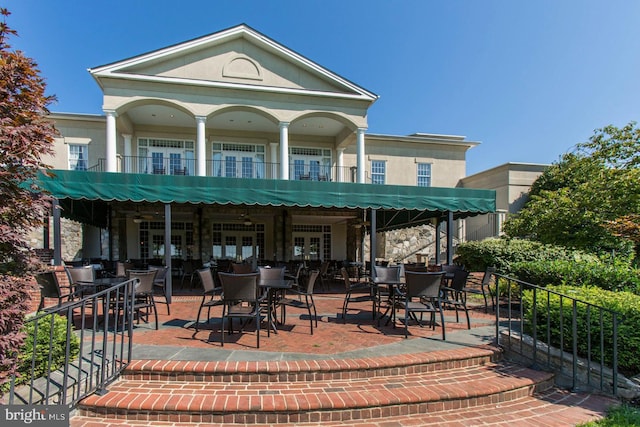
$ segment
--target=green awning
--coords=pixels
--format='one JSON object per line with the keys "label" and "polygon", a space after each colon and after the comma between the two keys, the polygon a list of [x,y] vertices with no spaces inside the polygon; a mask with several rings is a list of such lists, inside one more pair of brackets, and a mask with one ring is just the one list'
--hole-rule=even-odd
{"label": "green awning", "polygon": [[[495,211],[495,191],[491,190],[384,185],[311,181],[253,179],[243,179],[212,177],[182,176],[53,170],[54,177],[39,175],[40,183],[43,188],[62,201],[66,199],[107,202],[112,201],[123,201],[157,203],[238,205],[354,209],[379,209],[378,229],[396,228],[405,224],[419,224],[450,210],[456,218]],[[88,209],[95,215],[95,209]]]}

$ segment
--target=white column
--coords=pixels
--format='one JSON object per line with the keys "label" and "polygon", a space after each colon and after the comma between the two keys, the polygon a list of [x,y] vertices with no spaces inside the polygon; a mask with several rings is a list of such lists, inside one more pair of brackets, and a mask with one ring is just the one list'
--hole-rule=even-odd
{"label": "white column", "polygon": [[365,183],[365,139],[364,137],[366,129],[364,128],[358,128],[357,131],[357,183]]}
{"label": "white column", "polygon": [[105,110],[106,118],[106,172],[117,172],[117,157],[116,134],[116,119],[117,115],[115,110]]}
{"label": "white column", "polygon": [[344,148],[341,148],[337,149],[337,166],[336,181],[339,182],[345,182],[349,181],[345,179],[344,172]]}
{"label": "white column", "polygon": [[196,176],[206,176],[206,165],[205,142],[205,132],[206,116],[196,116],[197,126],[196,156]]}
{"label": "white column", "polygon": [[126,173],[132,173],[132,167],[133,163],[132,154],[132,148],[131,144],[132,140],[132,134],[122,134],[124,141],[124,160],[123,171]]}
{"label": "white column", "polygon": [[270,161],[268,169],[268,175],[264,178],[271,179],[276,179],[278,176],[278,171],[276,166],[277,164],[279,143],[270,142],[269,144],[270,148]]}
{"label": "white column", "polygon": [[289,180],[289,164],[288,141],[288,132],[289,122],[280,122],[280,179]]}

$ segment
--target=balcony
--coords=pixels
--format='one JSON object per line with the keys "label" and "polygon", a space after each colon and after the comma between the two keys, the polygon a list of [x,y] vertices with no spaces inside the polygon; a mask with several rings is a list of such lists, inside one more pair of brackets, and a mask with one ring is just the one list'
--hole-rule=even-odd
{"label": "balcony", "polygon": [[[167,175],[196,176],[196,163],[195,159],[141,157],[135,156],[118,156],[118,172],[125,173]],[[249,179],[280,179],[280,163],[272,163],[249,161],[241,159],[234,161],[229,158],[221,161],[207,160],[205,166],[205,175],[212,177],[242,178]],[[356,167],[333,167],[320,165],[316,163],[302,163],[297,162],[289,164],[289,180],[340,182],[357,182]],[[99,159],[98,163],[86,170],[92,172],[106,172],[106,159]]]}

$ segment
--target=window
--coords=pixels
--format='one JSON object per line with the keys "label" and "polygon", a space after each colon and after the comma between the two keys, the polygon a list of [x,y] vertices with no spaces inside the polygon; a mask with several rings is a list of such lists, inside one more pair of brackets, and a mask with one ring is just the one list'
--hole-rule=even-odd
{"label": "window", "polygon": [[431,163],[417,163],[417,186],[426,187],[431,187]]}
{"label": "window", "polygon": [[155,139],[148,138],[140,138],[138,141],[138,173],[145,173],[179,175],[195,175],[194,141],[185,140]]}
{"label": "window", "polygon": [[212,161],[213,159],[212,172],[213,176],[221,177],[246,178],[256,178],[260,179],[265,178],[265,159],[264,146],[260,145],[233,143],[213,143]]}
{"label": "window", "polygon": [[371,162],[371,179],[373,184],[385,184],[385,169],[386,165],[384,161],[377,161],[375,160]]}
{"label": "window", "polygon": [[69,170],[87,170],[88,146],[86,145],[69,144]]}
{"label": "window", "polygon": [[331,178],[331,152],[327,149],[303,147],[290,147],[290,161],[293,166],[293,180],[303,180],[326,181]]}

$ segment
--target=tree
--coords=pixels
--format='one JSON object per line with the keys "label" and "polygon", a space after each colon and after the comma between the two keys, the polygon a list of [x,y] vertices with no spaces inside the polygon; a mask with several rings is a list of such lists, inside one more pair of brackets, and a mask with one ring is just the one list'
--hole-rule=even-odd
{"label": "tree", "polygon": [[[507,235],[513,237],[525,237],[548,244],[554,244],[594,252],[627,251],[638,243],[630,238],[633,234],[628,222],[637,219],[640,212],[640,130],[633,122],[620,129],[611,125],[597,130],[588,142],[577,145],[574,152],[563,155],[559,162],[548,168],[532,185],[529,200],[518,214],[506,221],[504,229]],[[625,223],[630,233],[626,234],[612,224]]]}
{"label": "tree", "polygon": [[7,39],[17,33],[6,25],[6,19],[11,13],[2,8],[0,12],[4,19],[0,26],[0,195],[2,202],[0,206],[0,384],[6,381],[15,369],[16,349],[21,347],[24,337],[21,331],[28,305],[29,291],[33,285],[32,271],[37,267],[35,258],[27,243],[26,235],[30,230],[42,225],[50,206],[49,197],[38,189],[35,179],[39,170],[46,170],[47,166],[42,163],[41,155],[52,153],[52,146],[56,132],[51,122],[46,119],[47,107],[56,98],[45,95],[45,84],[39,73],[36,63],[19,51],[12,51]]}

